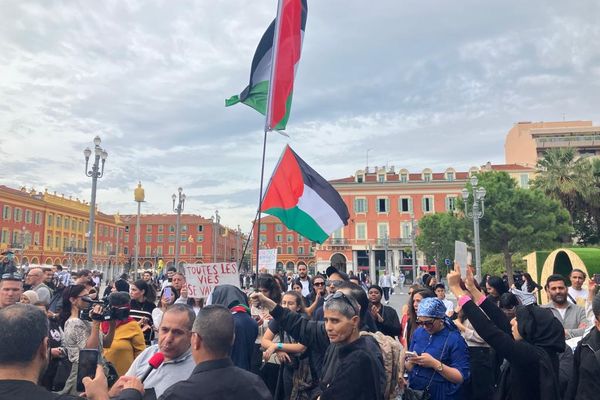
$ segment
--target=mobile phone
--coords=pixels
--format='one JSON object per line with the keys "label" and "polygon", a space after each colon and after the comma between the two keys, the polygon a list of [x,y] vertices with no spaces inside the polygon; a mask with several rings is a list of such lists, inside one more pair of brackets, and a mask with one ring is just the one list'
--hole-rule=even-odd
{"label": "mobile phone", "polygon": [[79,351],[79,358],[77,374],[76,389],[79,392],[83,392],[85,388],[82,382],[84,377],[90,377],[93,379],[95,376],[98,360],[99,354],[98,350],[94,349],[83,349]]}
{"label": "mobile phone", "polygon": [[594,274],[593,277],[593,279],[596,284],[600,284],[600,274]]}
{"label": "mobile phone", "polygon": [[170,299],[173,296],[171,287],[170,286],[166,286],[163,292],[163,296]]}
{"label": "mobile phone", "polygon": [[405,353],[405,357],[408,358],[416,357],[419,355],[415,352],[411,351],[406,351]]}

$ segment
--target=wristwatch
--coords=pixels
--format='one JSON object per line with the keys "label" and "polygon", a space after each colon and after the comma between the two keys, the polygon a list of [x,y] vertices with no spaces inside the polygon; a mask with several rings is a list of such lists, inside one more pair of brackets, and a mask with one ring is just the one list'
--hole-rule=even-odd
{"label": "wristwatch", "polygon": [[436,369],[438,372],[442,372],[443,370],[443,364],[440,360],[440,363],[438,367],[436,367]]}

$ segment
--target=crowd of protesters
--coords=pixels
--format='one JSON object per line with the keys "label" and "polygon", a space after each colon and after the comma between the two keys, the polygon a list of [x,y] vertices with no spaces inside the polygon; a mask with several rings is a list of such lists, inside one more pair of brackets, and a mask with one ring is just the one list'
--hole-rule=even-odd
{"label": "crowd of protesters", "polygon": [[[304,265],[294,274],[243,274],[239,286],[218,285],[206,299],[189,298],[185,276],[171,267],[158,277],[148,270],[137,280],[122,274],[100,294],[101,275],[85,269],[69,275],[60,265],[29,269],[24,277],[16,268],[3,269],[0,284],[0,399],[29,399],[80,398],[77,386],[80,350],[97,349],[99,367],[95,378],[84,378],[85,396],[91,399],[301,399],[550,399],[593,399],[600,391],[600,303],[594,280],[588,280],[584,271],[574,269],[568,278],[556,274],[548,277],[543,288],[527,274],[512,288],[500,277],[489,276],[477,283],[470,270],[461,278],[459,266],[448,274],[446,286],[430,273],[408,288],[409,300],[400,311],[388,304],[397,279],[385,271],[376,284],[370,284],[364,274],[348,274],[334,267],[311,277]],[[153,369],[148,368],[158,354],[164,359]],[[546,299],[538,306],[541,289],[545,289]],[[446,299],[447,290],[455,297],[456,303]]]}

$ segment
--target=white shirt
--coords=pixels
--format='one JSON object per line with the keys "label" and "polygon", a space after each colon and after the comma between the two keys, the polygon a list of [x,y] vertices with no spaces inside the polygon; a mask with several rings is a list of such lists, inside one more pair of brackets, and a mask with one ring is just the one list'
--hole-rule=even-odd
{"label": "white shirt", "polygon": [[310,285],[310,281],[308,277],[307,278],[306,280],[299,279],[302,285],[302,296],[306,297],[307,296],[310,294],[309,285]]}
{"label": "white shirt", "polygon": [[390,275],[382,275],[379,279],[379,286],[383,288],[386,287],[390,288],[392,286],[391,277]]}
{"label": "white shirt", "polygon": [[[582,288],[582,289],[578,290],[574,289],[572,286],[568,288],[568,294],[576,300],[576,304],[581,305],[579,306],[584,306],[586,299],[587,301],[588,294],[588,290]],[[569,297],[568,300],[569,302],[573,303],[573,302]]]}
{"label": "white shirt", "polygon": [[455,311],[454,310],[454,306],[453,302],[446,299],[442,299],[444,300],[441,300],[445,306],[447,311],[447,313]]}

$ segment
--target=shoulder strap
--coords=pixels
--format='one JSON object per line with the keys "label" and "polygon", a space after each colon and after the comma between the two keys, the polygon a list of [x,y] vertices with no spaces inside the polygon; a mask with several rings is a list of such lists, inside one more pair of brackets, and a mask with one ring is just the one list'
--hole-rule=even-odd
{"label": "shoulder strap", "polygon": [[576,300],[573,298],[571,294],[567,293],[567,297],[570,299],[573,304],[577,304]]}
{"label": "shoulder strap", "polygon": [[[451,333],[452,332],[448,332],[448,334],[445,340],[445,341],[440,357],[440,362],[442,362],[443,356],[446,349],[449,337]],[[433,378],[438,371],[434,369],[434,373],[432,374],[427,386],[425,390],[428,390],[432,382]]]}

